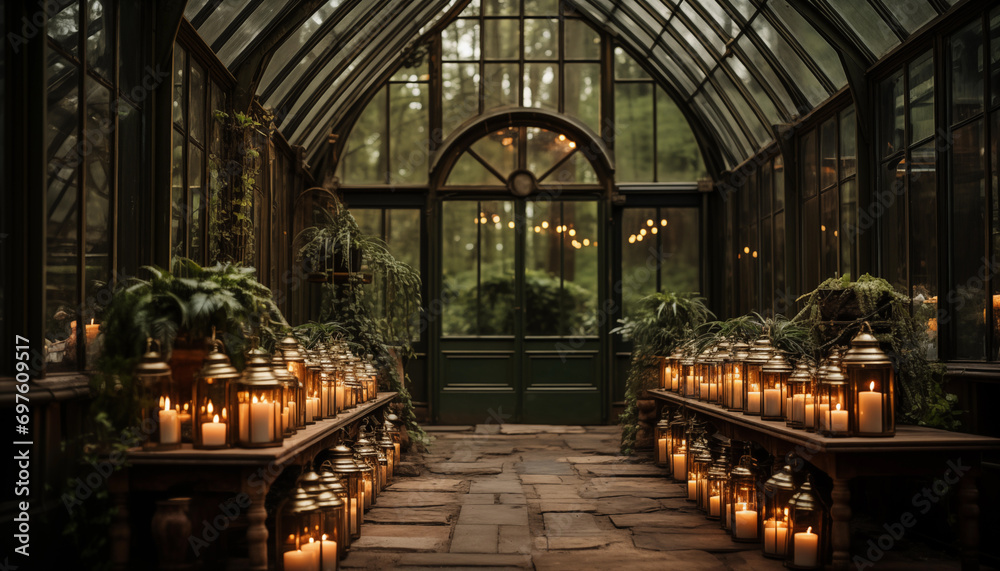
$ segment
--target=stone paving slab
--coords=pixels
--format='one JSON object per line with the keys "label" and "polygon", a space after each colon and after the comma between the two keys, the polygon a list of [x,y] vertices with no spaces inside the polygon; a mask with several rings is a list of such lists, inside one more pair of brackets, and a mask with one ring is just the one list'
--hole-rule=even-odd
{"label": "stone paving slab", "polygon": [[540,475],[571,476],[577,475],[571,465],[551,460],[535,460],[533,461],[527,461],[516,463],[514,466],[516,472],[523,475],[527,474]]}
{"label": "stone paving slab", "polygon": [[511,424],[505,424],[501,426],[500,433],[508,435],[543,434],[585,434],[586,430],[581,426],[547,425]]}
{"label": "stone paving slab", "polygon": [[456,475],[491,475],[500,474],[503,470],[502,464],[495,463],[475,462],[445,462],[441,463],[433,463],[427,465],[427,470],[435,474]]}
{"label": "stone paving slab", "polygon": [[480,460],[481,455],[476,451],[465,449],[458,450],[446,460],[449,463],[473,463]]}
{"label": "stone paving slab", "polygon": [[577,491],[575,486],[541,484],[537,484],[532,486],[535,493],[541,500],[558,499],[579,499],[580,495]]}
{"label": "stone paving slab", "polygon": [[469,524],[506,525],[527,525],[527,506],[495,505],[473,505],[467,504],[462,506],[458,521],[458,525]]}
{"label": "stone paving slab", "polygon": [[496,495],[491,493],[489,494],[471,493],[465,495],[463,501],[464,504],[488,505],[492,505],[496,503]]}
{"label": "stone paving slab", "polygon": [[522,484],[561,484],[563,483],[559,476],[553,475],[522,474],[520,477]]}
{"label": "stone paving slab", "polygon": [[487,524],[460,524],[455,527],[450,549],[451,553],[498,553],[499,526]]}
{"label": "stone paving slab", "polygon": [[413,553],[402,555],[398,561],[399,565],[434,568],[441,567],[486,568],[495,569],[507,567],[514,568],[531,568],[531,557],[525,555],[503,554],[468,554],[446,553]]}
{"label": "stone paving slab", "polygon": [[616,552],[589,551],[569,552],[552,551],[536,554],[531,558],[536,571],[579,571],[583,569],[608,570],[626,568],[630,571],[661,571],[673,569],[688,571],[725,571],[726,567],[713,555],[698,551],[678,551],[654,554],[639,552],[630,552],[626,555]]}
{"label": "stone paving slab", "polygon": [[528,554],[531,552],[532,538],[527,526],[517,526],[499,525],[498,551],[501,553],[513,553]]}
{"label": "stone paving slab", "polygon": [[499,504],[510,505],[526,505],[526,498],[524,494],[501,494],[499,500]]}
{"label": "stone paving slab", "polygon": [[398,481],[386,489],[392,492],[462,492],[466,481],[458,479],[448,479],[436,477],[410,478]]}
{"label": "stone paving slab", "polygon": [[738,543],[732,541],[728,534],[721,532],[717,534],[709,533],[707,529],[700,529],[691,533],[681,533],[679,529],[671,533],[665,533],[662,528],[633,528],[633,542],[636,548],[659,551],[694,550],[719,553],[754,550],[759,550],[760,546],[756,544]]}
{"label": "stone paving slab", "polygon": [[581,490],[580,495],[586,498],[602,498],[627,495],[633,495],[638,497],[657,498],[665,498],[686,497],[686,492],[680,486],[668,481],[647,478],[611,477],[594,478]]}
{"label": "stone paving slab", "polygon": [[662,468],[653,465],[645,464],[620,464],[608,464],[583,466],[579,467],[582,475],[591,475],[597,477],[655,477],[662,478],[666,475],[666,471]]}
{"label": "stone paving slab", "polygon": [[559,513],[552,512],[543,514],[546,535],[550,538],[564,536],[591,536],[600,534],[600,530],[593,515],[589,513]]}
{"label": "stone paving slab", "polygon": [[377,506],[381,508],[400,508],[423,507],[445,506],[456,505],[459,501],[460,495],[455,493],[431,492],[426,492],[417,494],[404,492],[395,492],[388,489],[377,497]]}
{"label": "stone paving slab", "polygon": [[431,433],[463,432],[470,432],[474,429],[474,425],[422,425],[422,427],[426,432]]}
{"label": "stone paving slab", "polygon": [[365,522],[385,524],[412,524],[435,525],[448,525],[452,520],[458,511],[455,506],[422,508],[409,507],[401,508],[391,508],[379,507],[381,503],[381,498],[379,498],[379,506],[372,508],[365,516]]}
{"label": "stone paving slab", "polygon": [[576,451],[594,451],[600,453],[612,453],[616,451],[619,443],[617,438],[611,438],[598,434],[592,434],[578,435],[568,434],[564,439],[566,445]]}
{"label": "stone paving slab", "polygon": [[[611,515],[610,520],[617,527],[622,528],[647,527],[664,528],[680,528],[684,529],[709,527],[719,529],[719,522],[705,519],[703,515],[700,522],[690,514],[674,512],[656,512],[652,513],[643,513]],[[663,533],[674,533],[673,530]]]}
{"label": "stone paving slab", "polygon": [[587,456],[574,456],[558,458],[556,461],[561,462],[566,462],[576,464],[607,464],[631,462],[631,458],[625,456],[603,455],[591,455]]}
{"label": "stone paving slab", "polygon": [[362,530],[362,537],[351,544],[351,550],[359,550],[428,551],[441,551],[447,548],[450,535],[450,527],[442,526],[410,525],[363,525]]}
{"label": "stone paving slab", "polygon": [[515,479],[501,479],[492,478],[488,479],[480,479],[473,482],[470,488],[470,493],[474,494],[487,493],[491,494],[500,493],[522,493],[523,489],[519,481]]}
{"label": "stone paving slab", "polygon": [[661,510],[662,506],[659,500],[644,497],[628,496],[620,496],[610,499],[598,500],[592,503],[594,506],[594,512],[599,515],[622,514],[636,514]]}
{"label": "stone paving slab", "polygon": [[553,499],[551,500],[540,500],[538,503],[538,509],[540,513],[555,512],[594,512],[597,508],[597,503],[592,500],[566,499]]}

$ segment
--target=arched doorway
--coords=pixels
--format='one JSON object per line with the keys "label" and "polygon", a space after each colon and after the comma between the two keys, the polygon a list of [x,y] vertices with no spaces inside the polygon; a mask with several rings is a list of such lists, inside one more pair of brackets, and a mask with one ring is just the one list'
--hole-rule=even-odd
{"label": "arched doorway", "polygon": [[432,204],[435,214],[434,291],[439,293],[435,316],[433,360],[436,421],[444,423],[475,423],[508,422],[589,424],[606,421],[607,398],[605,302],[608,297],[608,260],[605,235],[612,164],[602,141],[587,127],[563,116],[527,109],[501,110],[458,129],[432,160]]}

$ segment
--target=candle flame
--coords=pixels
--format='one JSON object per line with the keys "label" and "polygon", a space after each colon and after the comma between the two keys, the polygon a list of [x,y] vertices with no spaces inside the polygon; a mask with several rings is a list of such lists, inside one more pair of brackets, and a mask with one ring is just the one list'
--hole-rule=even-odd
{"label": "candle flame", "polygon": [[327,534],[323,534],[321,539],[325,541],[326,539],[327,541],[328,536]]}
{"label": "candle flame", "polygon": [[842,404],[838,403],[836,405],[836,410],[839,411],[841,410],[841,405]]}
{"label": "candle flame", "polygon": [[214,410],[213,404],[210,400],[207,405],[207,409],[206,410],[208,414],[212,414]]}
{"label": "candle flame", "polygon": [[162,395],[159,400],[159,405],[160,407],[164,407],[164,398]]}
{"label": "candle flame", "polygon": [[784,508],[784,516],[787,517],[788,515],[788,508]]}
{"label": "candle flame", "polygon": [[92,318],[91,323],[90,325],[94,325],[95,323],[95,319]]}
{"label": "candle flame", "polygon": [[871,381],[870,386],[870,391],[874,391],[875,386],[875,382],[873,381]]}
{"label": "candle flame", "polygon": [[258,399],[256,395],[254,397],[253,395],[252,402],[254,403],[258,403]]}
{"label": "candle flame", "polygon": [[166,397],[164,401],[163,400],[164,406],[164,410],[169,410],[170,408],[170,402],[169,397]]}
{"label": "candle flame", "polygon": [[312,537],[309,538],[309,543],[314,543],[314,538]]}
{"label": "candle flame", "polygon": [[811,532],[812,527],[810,525],[807,529],[807,534],[810,534]]}
{"label": "candle flame", "polygon": [[288,539],[289,542],[294,542],[296,538],[295,534],[293,533],[291,534],[289,534]]}
{"label": "candle flame", "polygon": [[185,403],[183,407],[183,409],[186,413],[189,409],[189,403]]}
{"label": "candle flame", "polygon": [[219,415],[215,414],[213,418],[213,423],[218,423],[220,422]]}
{"label": "candle flame", "polygon": [[221,412],[221,415],[223,420],[227,419],[227,415],[226,408],[224,407]]}

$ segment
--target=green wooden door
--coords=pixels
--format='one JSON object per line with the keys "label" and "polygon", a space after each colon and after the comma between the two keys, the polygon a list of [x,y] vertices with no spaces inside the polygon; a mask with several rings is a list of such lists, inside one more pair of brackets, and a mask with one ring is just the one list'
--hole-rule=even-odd
{"label": "green wooden door", "polygon": [[437,420],[442,423],[489,423],[510,422],[591,424],[604,422],[599,303],[600,264],[599,207],[597,200],[501,200],[491,201],[449,200],[441,204],[441,329],[437,373]]}

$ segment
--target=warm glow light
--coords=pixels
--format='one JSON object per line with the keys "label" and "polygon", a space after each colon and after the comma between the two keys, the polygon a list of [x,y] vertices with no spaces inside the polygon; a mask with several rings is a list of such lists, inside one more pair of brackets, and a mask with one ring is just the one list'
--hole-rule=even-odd
{"label": "warm glow light", "polygon": [[556,231],[557,233],[561,233],[563,231],[563,227],[564,226],[560,225],[556,227]]}
{"label": "warm glow light", "polygon": [[651,227],[652,226],[654,225],[654,221],[651,219],[647,219],[646,224],[646,225]]}
{"label": "warm glow light", "polygon": [[842,404],[838,403],[836,405],[836,410],[839,411],[841,410],[841,405]]}
{"label": "warm glow light", "polygon": [[534,225],[534,232],[539,233],[541,231],[541,227],[536,225],[535,227]]}
{"label": "warm glow light", "polygon": [[825,225],[821,225],[821,231],[825,232],[826,231],[826,227]]}
{"label": "warm glow light", "polygon": [[513,142],[513,138],[511,137],[504,137],[501,141],[502,145],[505,146],[510,146]]}
{"label": "warm glow light", "polygon": [[642,229],[639,231],[639,235],[644,236],[648,233],[647,232],[646,229]]}
{"label": "warm glow light", "polygon": [[479,224],[479,219],[478,217],[474,219],[474,223],[477,224]]}
{"label": "warm glow light", "polygon": [[590,240],[586,238],[583,241],[583,245],[586,246],[590,246]]}
{"label": "warm glow light", "polygon": [[591,244],[595,247],[598,245],[597,241],[595,241]]}
{"label": "warm glow light", "polygon": [[214,409],[211,401],[209,401],[207,405],[207,414],[213,414]]}
{"label": "warm glow light", "polygon": [[499,215],[495,214],[492,217],[492,218],[493,223],[497,223],[501,220],[500,219]]}
{"label": "warm glow light", "polygon": [[654,227],[651,228],[650,232],[653,234],[657,234],[658,232],[658,228],[654,226]]}
{"label": "warm glow light", "polygon": [[752,257],[757,258],[758,256],[757,250],[752,252]]}
{"label": "warm glow light", "polygon": [[636,237],[637,241],[641,241],[643,240],[643,236],[641,235],[639,235]]}
{"label": "warm glow light", "polygon": [[509,221],[508,223],[508,227],[512,229],[515,228],[515,222],[513,221]]}
{"label": "warm glow light", "polygon": [[164,410],[170,410],[170,402],[169,397],[166,397],[164,403]]}
{"label": "warm glow light", "polygon": [[227,419],[227,415],[226,408],[224,407],[221,412],[222,419],[225,420]]}
{"label": "warm glow light", "polygon": [[629,243],[635,243],[636,239],[636,237],[633,233],[633,235],[630,235],[629,240],[628,238]]}
{"label": "warm glow light", "polygon": [[219,415],[214,415],[213,419],[213,423],[218,423],[220,422]]}
{"label": "warm glow light", "polygon": [[662,227],[663,226],[666,226],[668,222],[667,221],[666,219],[661,219],[660,223]]}
{"label": "warm glow light", "polygon": [[485,216],[480,218],[480,223],[482,224],[486,224],[487,222],[487,220]]}
{"label": "warm glow light", "polygon": [[572,141],[571,140],[568,144],[568,145],[570,148],[574,148],[576,147],[576,143]]}
{"label": "warm glow light", "polygon": [[870,384],[870,391],[874,392],[875,387],[875,383],[873,380]]}
{"label": "warm glow light", "polygon": [[252,399],[253,404],[254,403],[258,403],[258,398],[255,394]]}
{"label": "warm glow light", "polygon": [[546,220],[541,223],[541,227],[545,229],[549,228],[549,224]]}
{"label": "warm glow light", "polygon": [[561,134],[557,136],[559,141],[564,141],[566,140],[566,136],[564,134]]}
{"label": "warm glow light", "polygon": [[744,249],[744,253],[749,253],[750,251],[749,247],[745,247]]}
{"label": "warm glow light", "polygon": [[575,236],[576,234],[576,230],[574,229],[570,229],[568,233],[569,233],[570,236]]}

